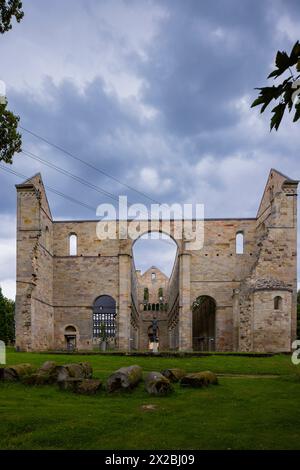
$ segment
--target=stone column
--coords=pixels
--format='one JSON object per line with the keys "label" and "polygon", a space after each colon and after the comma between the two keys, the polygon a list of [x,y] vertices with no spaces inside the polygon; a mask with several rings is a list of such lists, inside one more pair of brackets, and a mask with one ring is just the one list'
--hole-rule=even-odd
{"label": "stone column", "polygon": [[131,305],[131,256],[128,254],[119,254],[119,294],[118,317],[118,349],[128,351],[130,350],[130,327]]}
{"label": "stone column", "polygon": [[190,271],[191,255],[188,253],[183,253],[179,255],[179,351],[185,351],[192,350],[192,312],[191,308],[190,287]]}
{"label": "stone column", "polygon": [[235,351],[239,351],[239,325],[240,313],[239,300],[239,296],[240,290],[238,289],[233,289],[233,350]]}

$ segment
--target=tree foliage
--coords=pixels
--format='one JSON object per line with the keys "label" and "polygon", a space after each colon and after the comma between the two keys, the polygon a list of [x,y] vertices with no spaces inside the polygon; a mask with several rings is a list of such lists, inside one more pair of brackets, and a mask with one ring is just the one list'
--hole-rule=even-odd
{"label": "tree foliage", "polygon": [[13,27],[11,23],[14,16],[16,20],[19,23],[25,14],[22,10],[22,2],[18,0],[0,0],[0,33],[3,34],[8,31]]}
{"label": "tree foliage", "polygon": [[21,134],[17,130],[19,119],[20,118],[7,109],[7,100],[5,100],[4,103],[0,103],[0,161],[3,161],[7,163],[12,163],[12,159],[15,152],[21,152]]}
{"label": "tree foliage", "polygon": [[276,79],[285,73],[290,74],[279,85],[259,88],[255,88],[260,90],[259,96],[255,99],[251,106],[252,108],[261,104],[261,108],[260,112],[263,113],[270,103],[273,101],[279,100],[278,104],[272,109],[273,116],[271,117],[270,130],[274,128],[277,132],[285,112],[288,108],[288,112],[294,111],[293,122],[299,121],[300,115],[300,102],[299,98],[300,94],[300,67],[300,44],[298,40],[294,45],[289,55],[284,51],[278,51],[276,57],[275,62],[276,68],[269,74],[268,79],[272,78]]}
{"label": "tree foliage", "polygon": [[4,341],[6,345],[7,344],[14,342],[15,336],[15,327],[14,320],[15,302],[7,298],[3,294],[0,286],[0,340]]}

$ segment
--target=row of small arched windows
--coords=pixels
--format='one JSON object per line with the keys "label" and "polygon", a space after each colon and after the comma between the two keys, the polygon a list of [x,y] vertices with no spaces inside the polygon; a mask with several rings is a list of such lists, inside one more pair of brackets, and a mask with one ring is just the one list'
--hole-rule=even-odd
{"label": "row of small arched windows", "polygon": [[[77,234],[73,233],[69,235],[69,255],[72,256],[76,256],[77,254]],[[244,252],[244,236],[243,232],[238,232],[236,235],[236,254],[243,254]]]}
{"label": "row of small arched windows", "polygon": [[168,304],[166,303],[148,303],[144,303],[143,307],[144,311],[167,311],[168,309]]}

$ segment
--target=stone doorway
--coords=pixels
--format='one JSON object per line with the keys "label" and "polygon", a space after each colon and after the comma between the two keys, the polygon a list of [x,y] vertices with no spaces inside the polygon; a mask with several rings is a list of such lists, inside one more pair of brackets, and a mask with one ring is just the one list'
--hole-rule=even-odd
{"label": "stone doorway", "polygon": [[65,336],[66,344],[66,348],[68,352],[71,352],[75,350],[76,348],[76,336],[66,335]]}
{"label": "stone doorway", "polygon": [[[154,347],[154,336],[155,336],[153,331],[153,327],[151,324],[148,329],[148,338],[149,342],[148,345],[148,349],[151,351],[153,351]],[[159,348],[159,327],[156,327],[156,346],[158,350]]]}
{"label": "stone doorway", "polygon": [[65,328],[65,343],[67,351],[71,352],[75,350],[77,346],[77,331],[75,326],[71,325],[70,325]]}
{"label": "stone doorway", "polygon": [[216,347],[215,344],[216,336],[215,332],[216,328],[216,305],[215,301],[212,297],[204,295],[197,298],[193,305],[193,351],[214,351]]}

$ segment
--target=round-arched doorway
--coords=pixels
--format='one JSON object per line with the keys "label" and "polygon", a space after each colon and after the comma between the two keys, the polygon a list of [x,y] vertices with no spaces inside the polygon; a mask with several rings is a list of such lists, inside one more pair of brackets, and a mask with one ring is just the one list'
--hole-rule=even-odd
{"label": "round-arched doorway", "polygon": [[193,351],[215,351],[216,327],[216,302],[212,297],[205,295],[202,296],[199,296],[193,304],[193,312],[192,310],[193,318],[192,326],[193,338]]}
{"label": "round-arched doorway", "polygon": [[67,325],[64,330],[65,343],[67,351],[71,352],[75,350],[77,346],[77,328],[73,325]]}
{"label": "round-arched doorway", "polygon": [[93,308],[93,338],[100,338],[105,336],[109,340],[116,337],[116,302],[114,298],[108,295],[102,295],[97,297],[94,303]]}

